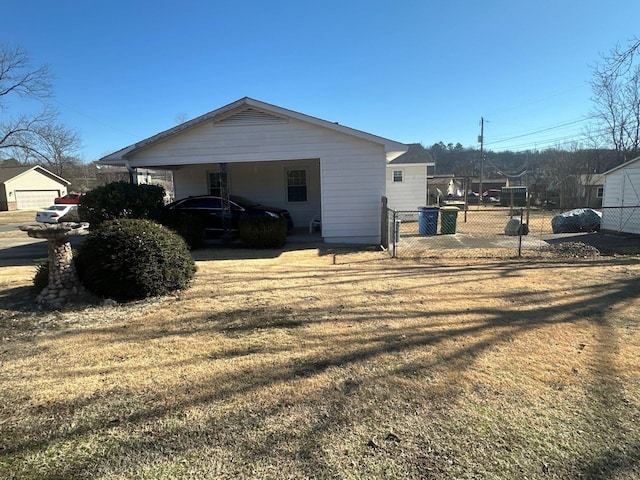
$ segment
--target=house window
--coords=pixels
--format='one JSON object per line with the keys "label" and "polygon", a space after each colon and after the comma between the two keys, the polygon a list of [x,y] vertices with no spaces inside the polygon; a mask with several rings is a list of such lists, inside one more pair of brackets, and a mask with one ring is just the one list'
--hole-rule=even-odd
{"label": "house window", "polygon": [[307,202],[307,189],[306,170],[287,170],[287,202]]}
{"label": "house window", "polygon": [[209,194],[215,196],[221,196],[220,177],[220,172],[209,172]]}
{"label": "house window", "polygon": [[394,170],[393,173],[393,182],[402,182],[403,180],[403,171],[401,170]]}
{"label": "house window", "polygon": [[597,190],[596,197],[599,198],[603,198],[603,195],[604,187],[598,187]]}

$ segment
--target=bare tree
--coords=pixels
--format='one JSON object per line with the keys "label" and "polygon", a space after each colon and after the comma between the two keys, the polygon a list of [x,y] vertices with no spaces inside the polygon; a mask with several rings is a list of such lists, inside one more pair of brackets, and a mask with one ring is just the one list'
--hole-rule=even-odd
{"label": "bare tree", "polygon": [[[65,166],[76,161],[75,156],[81,146],[78,134],[60,123],[57,114],[47,102],[52,95],[51,74],[48,65],[35,66],[27,52],[21,48],[0,44],[0,151],[9,151],[13,157],[27,164],[42,164],[61,176],[64,172]],[[38,107],[35,114],[14,113],[9,111],[9,103],[13,107],[21,105],[14,102],[15,97],[31,106],[35,103]]]}
{"label": "bare tree", "polygon": [[37,161],[37,158],[41,156],[37,149],[38,138],[37,132],[43,129],[48,125],[55,121],[56,115],[51,109],[45,106],[40,113],[31,116],[23,114],[15,117],[3,116],[3,120],[0,124],[0,150],[11,150],[16,158],[20,158],[27,163],[30,161]]}
{"label": "bare tree", "polygon": [[635,59],[640,50],[640,39],[633,37],[626,49],[617,44],[608,54],[601,55],[602,61],[600,68],[604,74],[611,76],[619,75],[623,75],[629,72],[629,71],[634,64]]}
{"label": "bare tree", "polygon": [[39,67],[34,67],[27,52],[19,47],[9,47],[0,43],[0,98],[13,94],[23,97],[30,97],[36,99],[43,99],[51,97],[51,75],[48,66],[44,65]]}
{"label": "bare tree", "polygon": [[541,171],[544,171],[544,180],[546,180],[547,196],[557,203],[557,207],[564,209],[582,206],[584,200],[581,194],[581,181],[588,172],[589,168],[581,154],[577,145],[573,145],[570,150],[562,149],[558,148],[548,149],[541,153]]}
{"label": "bare tree", "polygon": [[634,39],[627,48],[616,47],[607,54],[601,56],[601,60],[593,69],[593,77],[591,82],[594,106],[591,113],[598,125],[598,130],[606,140],[617,152],[619,164],[640,155],[640,65],[637,60],[640,47],[640,40]]}
{"label": "bare tree", "polygon": [[[39,66],[34,66],[27,52],[19,47],[10,47],[0,43],[0,149],[9,149],[24,146],[27,136],[37,127],[48,121],[51,117],[50,111],[46,105],[46,101],[50,98],[52,93],[51,82],[51,75],[47,65]],[[14,96],[27,101],[35,101],[42,104],[41,113],[31,116],[10,114],[7,104]]]}
{"label": "bare tree", "polygon": [[35,149],[39,158],[55,173],[60,176],[63,176],[66,169],[73,164],[76,160],[75,156],[80,148],[81,144],[79,136],[74,130],[70,129],[62,124],[50,122],[41,126],[35,130],[33,137]]}

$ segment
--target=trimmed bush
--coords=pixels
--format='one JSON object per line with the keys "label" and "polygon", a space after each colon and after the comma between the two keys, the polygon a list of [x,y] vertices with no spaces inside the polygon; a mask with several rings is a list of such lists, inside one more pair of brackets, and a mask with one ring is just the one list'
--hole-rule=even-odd
{"label": "trimmed bush", "polygon": [[287,227],[287,221],[283,218],[275,218],[266,216],[249,216],[240,218],[239,223],[239,236],[240,240],[252,248],[279,248],[285,245],[286,241]]}
{"label": "trimmed bush", "polygon": [[204,225],[201,219],[194,215],[188,215],[178,214],[171,212],[164,212],[159,222],[170,228],[180,235],[186,242],[190,249],[196,249],[201,248],[204,244],[205,236]]}
{"label": "trimmed bush", "polygon": [[163,187],[156,185],[136,185],[121,181],[94,188],[81,197],[78,207],[79,218],[83,221],[90,223],[90,227],[94,228],[106,221],[116,219],[146,219],[157,220],[162,212],[165,191]]}
{"label": "trimmed bush", "polygon": [[162,295],[187,287],[195,274],[196,266],[183,239],[173,231],[149,220],[125,219],[105,222],[88,235],[78,253],[76,260],[76,267],[79,276],[85,287],[100,296],[123,300],[140,299],[153,296]]}

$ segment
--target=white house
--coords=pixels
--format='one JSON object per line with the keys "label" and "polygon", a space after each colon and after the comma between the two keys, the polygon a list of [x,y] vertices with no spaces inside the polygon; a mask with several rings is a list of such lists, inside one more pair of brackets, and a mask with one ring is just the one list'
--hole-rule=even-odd
{"label": "white house", "polygon": [[427,150],[420,144],[409,144],[407,152],[388,162],[386,177],[386,193],[389,208],[400,211],[417,211],[417,207],[429,205],[428,178],[435,166]]}
{"label": "white house", "polygon": [[0,167],[0,210],[33,210],[53,204],[56,197],[66,195],[70,182],[39,166],[20,166],[16,167]]}
{"label": "white house", "polygon": [[602,217],[601,228],[604,230],[627,233],[640,234],[640,156],[632,160],[610,170],[604,173],[604,185],[602,205]]}
{"label": "white house", "polygon": [[385,193],[385,165],[409,148],[401,143],[246,97],[101,158],[99,163],[137,168],[166,169],[173,171],[175,199],[204,194],[216,194],[219,190],[220,164],[227,164],[229,192],[261,203],[289,209],[296,227],[307,228],[313,218],[320,217],[322,238],[329,243],[348,243],[379,244],[381,236],[381,198]]}

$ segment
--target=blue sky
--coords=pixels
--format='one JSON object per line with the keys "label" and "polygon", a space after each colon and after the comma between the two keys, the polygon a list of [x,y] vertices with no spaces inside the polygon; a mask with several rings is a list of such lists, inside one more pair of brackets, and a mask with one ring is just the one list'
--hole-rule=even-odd
{"label": "blue sky", "polygon": [[580,140],[591,105],[589,81],[599,54],[640,34],[636,20],[640,18],[640,3],[636,0],[542,0],[526,2],[515,0],[387,0],[260,1],[242,0],[123,1],[9,0],[2,7],[3,18],[0,42],[25,47],[36,63],[48,63],[55,76],[55,104],[65,124],[79,132],[83,143],[81,158],[90,161],[197,116],[246,96],[405,143],[421,142],[427,146],[440,141],[476,147],[480,118],[485,117],[485,143],[493,150],[539,148]]}

